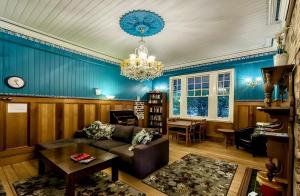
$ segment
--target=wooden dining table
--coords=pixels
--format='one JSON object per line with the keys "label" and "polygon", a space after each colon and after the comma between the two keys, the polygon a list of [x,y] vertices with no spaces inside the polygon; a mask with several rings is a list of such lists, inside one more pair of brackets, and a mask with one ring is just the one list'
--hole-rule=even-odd
{"label": "wooden dining table", "polygon": [[[187,120],[178,120],[174,121],[168,121],[167,124],[167,136],[169,139],[169,128],[174,127],[178,128],[182,128],[185,129],[186,133],[186,146],[189,146],[190,144],[190,138],[188,136],[188,132],[191,126],[191,121]],[[199,121],[198,123],[200,123]]]}

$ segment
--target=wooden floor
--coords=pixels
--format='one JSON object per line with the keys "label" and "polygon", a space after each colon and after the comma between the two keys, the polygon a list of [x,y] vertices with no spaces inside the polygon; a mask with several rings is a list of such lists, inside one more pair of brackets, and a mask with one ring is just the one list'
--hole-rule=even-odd
{"label": "wooden floor", "polygon": [[[264,165],[267,161],[267,159],[258,157],[253,158],[251,154],[248,153],[241,150],[236,150],[234,146],[229,146],[226,150],[222,143],[211,142],[207,141],[197,144],[195,144],[190,147],[186,147],[182,144],[178,144],[172,140],[170,143],[170,162],[177,160],[189,153],[199,154],[200,155],[217,159],[220,159],[239,164],[228,194],[231,196],[236,195],[238,190],[245,171],[245,167],[250,167],[258,169],[264,169]],[[37,176],[37,160],[33,160],[0,167],[0,178],[8,196],[15,195],[12,183],[17,180],[24,179],[33,176]],[[155,196],[164,195],[164,194],[155,189],[150,187],[143,183],[139,180],[123,172],[120,172],[119,177],[120,180],[151,196]],[[110,172],[108,168],[107,172]]]}

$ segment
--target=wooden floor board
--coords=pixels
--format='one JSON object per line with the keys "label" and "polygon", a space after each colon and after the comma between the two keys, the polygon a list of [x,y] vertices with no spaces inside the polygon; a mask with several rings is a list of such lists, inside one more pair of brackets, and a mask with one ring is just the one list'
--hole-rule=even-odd
{"label": "wooden floor board", "polygon": [[[230,162],[238,163],[238,167],[234,177],[230,188],[228,192],[228,196],[235,196],[237,193],[244,175],[246,167],[250,167],[258,169],[264,169],[264,165],[267,161],[267,158],[256,157],[252,157],[252,155],[242,150],[238,150],[234,147],[230,146],[227,148],[224,147],[223,143],[218,143],[206,141],[202,143],[192,145],[191,147],[187,147],[182,144],[178,144],[174,141],[170,141],[170,163],[171,163],[190,153],[196,154],[207,157],[224,160]],[[8,196],[13,196],[15,193],[12,184],[15,181],[27,178],[33,176],[37,176],[37,169],[38,165],[37,160],[32,160],[10,165],[0,167],[0,179],[6,191]],[[145,184],[140,180],[124,172],[120,171],[119,180],[120,180],[137,189],[145,193],[149,196],[155,196],[166,195],[159,191]],[[111,174],[111,170],[106,168],[105,172]]]}

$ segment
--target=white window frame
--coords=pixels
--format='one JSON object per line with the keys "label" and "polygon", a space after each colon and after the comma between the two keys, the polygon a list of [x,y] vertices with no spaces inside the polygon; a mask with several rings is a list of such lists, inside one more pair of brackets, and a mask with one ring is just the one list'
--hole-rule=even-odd
{"label": "white window frame", "polygon": [[[186,92],[186,98],[188,99],[190,97],[207,97],[208,99],[209,95],[209,86],[208,89],[208,94],[207,96],[203,96],[202,92],[203,93],[202,89],[203,91],[202,84],[202,77],[208,77],[208,82],[209,84],[210,76],[208,75],[202,74],[200,75],[188,76],[186,77],[187,81],[186,79],[187,82],[186,83],[187,87]],[[188,81],[190,78],[194,78],[194,96],[189,96]],[[196,77],[201,77],[201,86],[200,91],[201,89],[201,95],[196,95]],[[197,116],[200,117],[205,118],[208,116]],[[208,100],[208,106],[209,104],[209,98]],[[189,116],[188,113],[187,115]]]}
{"label": "white window frame", "polygon": [[[170,116],[175,117],[180,117],[180,115],[173,115],[173,93],[174,88],[173,84],[173,80],[176,80],[181,79],[181,87],[180,100],[181,102],[182,94],[182,81],[181,77],[172,77],[172,80],[170,80],[169,95],[170,95],[172,94],[172,97],[170,96],[169,100],[169,105],[172,105],[172,109],[170,106],[169,109],[169,113],[170,115],[168,116],[172,117]],[[180,114],[181,112],[181,105],[180,107]]]}
{"label": "white window frame", "polygon": [[[196,119],[206,119],[210,121],[233,122],[234,102],[234,83],[235,83],[234,79],[235,72],[234,74],[234,69],[225,69],[227,70],[222,70],[206,72],[196,73],[190,74],[171,77],[169,79],[169,117],[178,117]],[[208,117],[192,116],[187,115],[187,104],[188,90],[187,88],[188,84],[187,79],[190,77],[206,76],[204,75],[209,75],[209,84],[208,107]],[[230,73],[230,81],[229,104],[229,114],[228,118],[217,117],[217,105],[218,96],[217,92],[218,82],[218,75],[223,73]],[[181,79],[181,87],[180,108],[180,115],[173,115],[173,79]]]}

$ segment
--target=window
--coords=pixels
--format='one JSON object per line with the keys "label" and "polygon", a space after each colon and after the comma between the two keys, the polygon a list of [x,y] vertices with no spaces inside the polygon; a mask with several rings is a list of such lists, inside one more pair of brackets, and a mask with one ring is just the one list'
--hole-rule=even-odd
{"label": "window", "polygon": [[173,82],[173,108],[172,106],[173,110],[173,112],[172,110],[173,115],[180,115],[180,104],[181,88],[181,79],[174,79]]}
{"label": "window", "polygon": [[229,114],[229,103],[230,85],[230,73],[221,73],[223,74],[218,74],[218,91],[217,89],[218,95],[218,101],[217,99],[218,104],[217,106],[218,110],[217,115],[219,118],[228,118]]}
{"label": "window", "polygon": [[177,116],[185,118],[204,118],[210,120],[233,121],[233,112],[234,90],[233,86],[234,82],[234,69],[227,69],[229,70],[216,71],[177,76],[170,78],[170,116]]}
{"label": "window", "polygon": [[200,116],[207,117],[208,115],[208,105],[209,85],[209,76],[198,76],[196,77],[189,77],[188,80],[188,84],[187,91],[188,89],[187,96],[187,114],[190,116]]}

